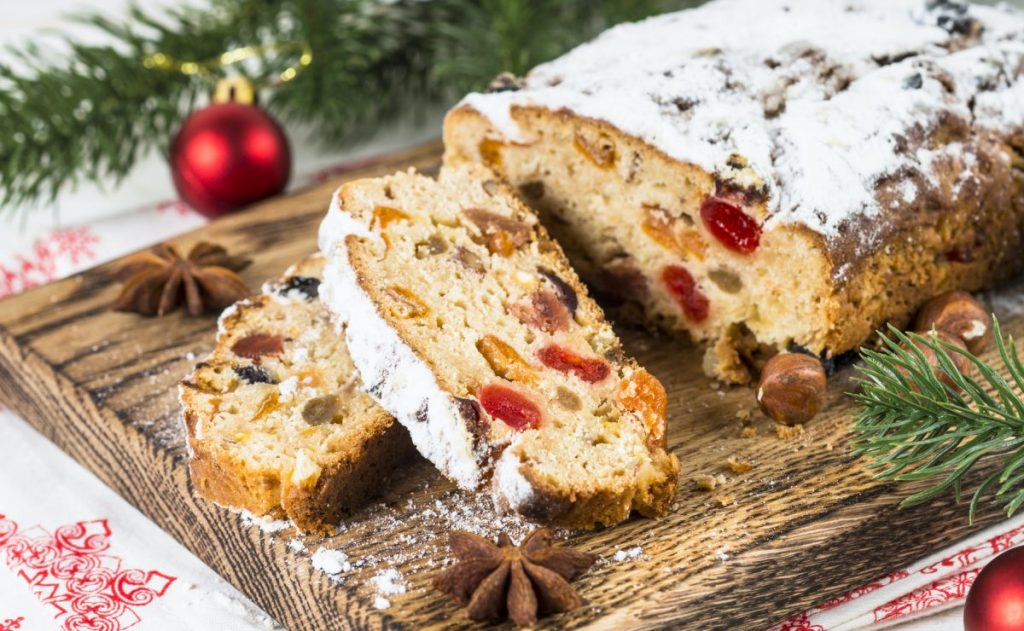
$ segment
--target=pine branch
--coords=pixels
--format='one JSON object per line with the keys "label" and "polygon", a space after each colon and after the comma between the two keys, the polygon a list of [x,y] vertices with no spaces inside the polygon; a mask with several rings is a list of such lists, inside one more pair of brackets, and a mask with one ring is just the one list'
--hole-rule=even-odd
{"label": "pine branch", "polygon": [[[981,498],[991,492],[994,501],[1002,504],[1009,517],[1024,503],[1024,369],[1012,336],[1004,339],[998,323],[993,316],[993,330],[1000,359],[999,366],[990,365],[964,349],[930,336],[903,333],[890,325],[890,336],[882,335],[883,348],[879,351],[862,350],[863,365],[858,367],[862,391],[850,395],[863,406],[855,420],[855,453],[868,456],[877,477],[896,481],[931,480],[931,486],[904,499],[903,505],[916,505],[951,489],[959,500],[965,476],[984,458],[999,460],[1000,468],[983,479],[971,496],[969,515],[972,522]],[[931,369],[922,351],[909,342],[921,343],[937,353],[938,370]],[[964,356],[972,367],[965,375],[955,368],[951,356],[954,352]],[[939,374],[946,376],[956,385],[950,386],[939,379]]]}
{"label": "pine branch", "polygon": [[[299,42],[311,48],[314,61],[293,80],[263,95],[263,106],[282,119],[310,124],[324,144],[337,146],[424,103],[450,104],[465,90],[481,88],[502,69],[518,73],[558,55],[618,21],[698,4],[699,0],[367,0],[211,0],[210,6],[153,14],[135,6],[122,22],[91,15],[76,19],[102,31],[112,43],[102,46],[71,43],[65,63],[48,62],[49,53],[32,45],[17,53],[16,63],[0,64],[0,206],[8,207],[30,201],[47,200],[82,181],[120,180],[145,153],[165,150],[182,119],[210,92],[217,77],[237,69],[218,71],[207,77],[187,76],[143,65],[146,56],[159,52],[179,60],[203,61],[237,47],[284,42]],[[295,64],[294,52],[280,50],[242,68],[254,80],[266,79]]]}

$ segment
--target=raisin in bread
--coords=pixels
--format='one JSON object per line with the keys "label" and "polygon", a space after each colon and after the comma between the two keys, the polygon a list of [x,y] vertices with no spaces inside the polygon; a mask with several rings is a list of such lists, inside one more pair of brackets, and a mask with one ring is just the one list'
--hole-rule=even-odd
{"label": "raisin in bread", "polygon": [[337,336],[318,298],[323,259],[316,255],[289,269],[283,278],[264,287],[263,293],[235,304],[221,315],[215,350],[178,386],[187,430],[191,478],[196,493],[217,503],[263,515],[288,516],[300,530],[326,532],[337,524],[342,515],[379,490],[382,478],[398,465],[416,457],[406,432],[364,393],[342,339]]}
{"label": "raisin in bread", "polygon": [[518,80],[507,76],[493,84],[491,93],[469,95],[447,115],[445,129],[446,163],[480,162],[489,165],[520,190],[564,248],[581,276],[620,304],[624,313],[670,330],[685,331],[706,346],[705,369],[714,376],[741,383],[768,355],[796,346],[826,357],[856,348],[886,320],[904,324],[923,300],[951,288],[978,290],[1022,269],[1024,224],[1024,12],[1007,7],[972,6],[949,0],[791,0],[715,0],[697,8],[617,27]]}
{"label": "raisin in bread", "polygon": [[664,514],[677,488],[678,460],[666,450],[666,393],[659,381],[624,353],[619,340],[566,261],[560,249],[525,206],[484,167],[469,165],[442,170],[437,181],[411,172],[347,183],[337,192],[320,232],[321,251],[328,255],[322,295],[326,307],[344,323],[351,355],[371,395],[407,427],[418,450],[464,489],[490,482],[497,505],[536,519],[576,527],[618,523],[634,510],[649,516]]}

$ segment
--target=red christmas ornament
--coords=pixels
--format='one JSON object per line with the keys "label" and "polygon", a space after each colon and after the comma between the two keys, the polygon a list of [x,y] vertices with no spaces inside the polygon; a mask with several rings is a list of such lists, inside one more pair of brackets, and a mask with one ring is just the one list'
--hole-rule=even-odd
{"label": "red christmas ornament", "polygon": [[1024,631],[1024,545],[1004,552],[983,568],[968,592],[964,610],[964,621],[965,631]]}
{"label": "red christmas ornament", "polygon": [[246,80],[224,80],[217,87],[212,104],[191,114],[184,122],[172,142],[170,149],[170,163],[174,184],[181,198],[207,217],[216,217],[280,193],[288,183],[291,167],[291,151],[283,130],[270,116],[253,104],[253,88]]}

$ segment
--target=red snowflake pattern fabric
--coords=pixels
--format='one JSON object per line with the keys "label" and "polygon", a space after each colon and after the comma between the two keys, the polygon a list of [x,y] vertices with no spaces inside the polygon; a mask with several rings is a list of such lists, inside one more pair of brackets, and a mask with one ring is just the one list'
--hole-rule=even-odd
{"label": "red snowflake pattern fabric", "polygon": [[788,620],[777,627],[777,631],[827,631],[824,627],[820,625],[812,624],[807,613],[803,613]]}
{"label": "red snowflake pattern fabric", "polygon": [[872,582],[857,588],[837,598],[820,605],[816,609],[820,611],[835,608],[882,588],[908,576],[908,572],[904,570],[900,570],[892,573],[880,580]]}
{"label": "red snowflake pattern fabric", "polygon": [[0,299],[13,295],[46,283],[58,277],[59,265],[81,266],[83,263],[98,258],[94,248],[100,240],[88,226],[57,230],[36,240],[28,254],[18,254],[5,263],[0,261]]}
{"label": "red snowflake pattern fabric", "polygon": [[981,569],[974,569],[940,580],[892,601],[874,610],[873,617],[875,622],[904,617],[929,609],[941,606],[965,598],[968,591]]}
{"label": "red snowflake pattern fabric", "polygon": [[927,615],[960,605],[981,569],[991,559],[1004,550],[1024,543],[1024,517],[1019,517],[1013,522],[995,528],[996,532],[978,533],[969,540],[907,568],[861,586],[839,597],[813,608],[774,627],[771,631],[826,631],[839,625],[845,628],[864,628],[877,624],[886,624]]}
{"label": "red snowflake pattern fabric", "polygon": [[[59,527],[53,534],[38,526],[22,531],[14,520],[0,514],[0,557],[9,569],[25,582],[39,601],[51,610],[60,628],[66,631],[119,631],[133,627],[141,620],[138,610],[164,595],[177,578],[157,571],[123,567],[123,560],[109,552],[112,533],[106,519],[79,522]],[[21,624],[16,619],[11,624]]]}

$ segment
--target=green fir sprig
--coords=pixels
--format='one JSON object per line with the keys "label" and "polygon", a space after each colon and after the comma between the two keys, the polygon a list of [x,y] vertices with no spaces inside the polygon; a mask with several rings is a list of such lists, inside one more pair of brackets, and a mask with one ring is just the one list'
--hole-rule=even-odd
{"label": "green fir sprig", "polygon": [[[965,477],[986,456],[986,461],[998,460],[999,467],[980,482],[971,497],[969,515],[972,522],[980,501],[989,492],[1010,516],[1024,504],[1024,369],[1012,337],[1004,339],[997,320],[993,316],[993,333],[999,357],[998,365],[989,364],[968,351],[931,335],[904,333],[890,325],[890,335],[881,335],[881,350],[861,350],[863,362],[858,368],[862,391],[850,395],[863,406],[855,418],[855,453],[867,456],[877,477],[900,481],[932,480],[929,487],[906,498],[902,505],[919,504],[951,489],[959,502]],[[935,351],[938,365],[934,370],[914,342]],[[954,364],[952,354],[963,355],[970,368],[960,372]],[[940,380],[940,375],[950,380],[953,386]]]}
{"label": "green fir sprig", "polygon": [[[336,146],[373,130],[379,124],[431,104],[448,105],[466,91],[484,87],[499,71],[522,73],[588,39],[615,23],[697,4],[698,0],[309,0],[211,0],[207,6],[153,11],[136,6],[120,21],[92,14],[75,19],[106,34],[109,44],[98,45],[69,42],[69,51],[55,52],[30,43],[16,49],[14,61],[0,65],[0,207],[50,199],[79,182],[122,178],[142,156],[153,150],[165,151],[181,121],[210,90],[218,77],[241,71],[258,84],[296,63],[297,50],[311,51],[313,61],[289,82],[266,90],[261,105],[286,122],[304,122],[324,144]],[[179,60],[206,61],[235,48],[292,42],[246,64],[217,69],[205,75],[190,75],[147,66],[144,60],[157,53]]]}

